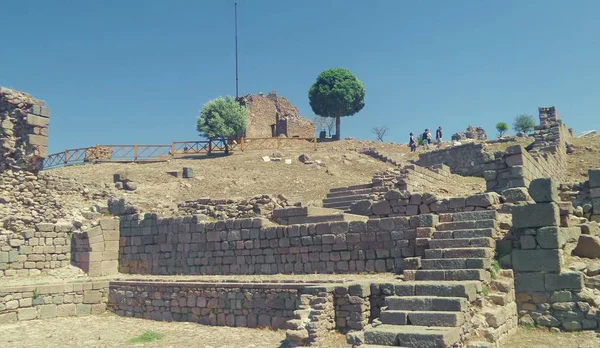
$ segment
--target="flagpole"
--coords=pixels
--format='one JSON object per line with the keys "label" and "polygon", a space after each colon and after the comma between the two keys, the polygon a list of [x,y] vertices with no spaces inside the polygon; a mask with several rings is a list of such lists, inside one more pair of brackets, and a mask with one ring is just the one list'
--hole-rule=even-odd
{"label": "flagpole", "polygon": [[235,55],[236,75],[236,100],[239,96],[239,85],[238,64],[238,45],[237,24],[237,4],[236,2],[234,6],[235,10]]}

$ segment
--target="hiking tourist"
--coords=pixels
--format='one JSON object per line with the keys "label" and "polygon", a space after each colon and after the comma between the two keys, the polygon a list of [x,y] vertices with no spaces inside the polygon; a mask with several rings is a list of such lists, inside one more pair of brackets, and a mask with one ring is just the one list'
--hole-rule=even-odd
{"label": "hiking tourist", "polygon": [[411,132],[410,135],[409,143],[411,151],[412,152],[416,152],[417,144],[416,140],[414,136],[414,133]]}
{"label": "hiking tourist", "polygon": [[438,149],[441,148],[442,142],[443,142],[442,137],[442,128],[440,125],[436,131],[436,137],[437,147]]}

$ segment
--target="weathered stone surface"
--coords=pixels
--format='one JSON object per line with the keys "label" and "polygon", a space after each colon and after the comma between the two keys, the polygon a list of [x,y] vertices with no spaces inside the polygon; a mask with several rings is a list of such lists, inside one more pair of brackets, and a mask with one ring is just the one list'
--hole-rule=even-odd
{"label": "weathered stone surface", "polygon": [[367,200],[363,200],[352,204],[351,208],[351,212],[352,214],[368,216],[372,214],[372,205],[371,201]]}
{"label": "weathered stone surface", "polygon": [[536,318],[535,320],[538,325],[546,327],[556,327],[560,326],[561,323],[556,318],[551,315],[547,314],[549,315],[542,315]]}
{"label": "weathered stone surface", "polygon": [[600,187],[600,169],[596,168],[598,169],[590,169],[588,170],[589,182],[591,188],[596,188]]}
{"label": "weathered stone surface", "polygon": [[531,181],[529,188],[529,193],[535,202],[540,203],[557,202],[559,201],[558,192],[558,184],[555,179],[551,178],[539,178]]}
{"label": "weathered stone surface", "polygon": [[579,256],[589,258],[600,258],[600,237],[589,235],[583,234],[579,236],[578,242],[576,247],[573,251],[573,254]]}
{"label": "weathered stone surface", "polygon": [[544,274],[536,272],[527,272],[525,273],[515,273],[515,291],[520,292],[532,292],[545,291],[544,280]]}
{"label": "weathered stone surface", "polygon": [[566,272],[558,274],[545,274],[545,280],[544,278],[545,286],[546,290],[550,291],[563,290],[582,290],[584,283],[583,274],[580,272]]}
{"label": "weathered stone surface", "polygon": [[504,201],[505,202],[510,203],[514,203],[530,201],[531,199],[528,192],[526,188],[520,187],[518,188],[511,188],[503,190],[501,194]]}
{"label": "weathered stone surface", "polygon": [[379,202],[377,202],[372,205],[372,213],[376,215],[387,215],[391,213],[391,208],[389,202],[385,200]]}
{"label": "weathered stone surface", "polygon": [[550,226],[560,226],[560,218],[558,206],[554,203],[539,203],[537,204],[532,204],[521,206],[517,206],[513,208],[513,228],[530,228]]}
{"label": "weathered stone surface", "polygon": [[559,250],[536,249],[534,250],[513,250],[512,255],[512,261],[514,272],[529,272],[542,271],[559,273],[562,265],[562,255]]}
{"label": "weathered stone surface", "polygon": [[526,236],[521,236],[520,241],[522,250],[523,249],[535,249],[537,246],[535,237],[531,235],[524,235]]}
{"label": "weathered stone surface", "polygon": [[563,247],[566,241],[561,232],[560,227],[554,226],[549,226],[547,227],[543,227],[538,229],[535,237],[537,242],[541,248],[546,249],[559,249]]}

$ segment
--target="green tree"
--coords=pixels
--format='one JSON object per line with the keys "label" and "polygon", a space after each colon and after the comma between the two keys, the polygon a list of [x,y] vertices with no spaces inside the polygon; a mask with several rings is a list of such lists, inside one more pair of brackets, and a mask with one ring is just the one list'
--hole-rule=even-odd
{"label": "green tree", "polygon": [[535,121],[532,115],[522,114],[518,116],[515,119],[513,126],[513,130],[518,133],[522,132],[526,134],[530,132],[534,129],[535,125]]}
{"label": "green tree", "polygon": [[509,125],[505,122],[500,122],[496,124],[496,128],[498,132],[498,137],[502,137],[509,129]]}
{"label": "green tree", "polygon": [[245,107],[241,105],[230,95],[225,98],[221,97],[211,100],[204,105],[197,120],[197,129],[200,134],[207,138],[229,138],[242,136],[246,129],[248,111]]}
{"label": "green tree", "polygon": [[341,123],[340,117],[354,115],[364,107],[365,88],[363,83],[353,74],[349,70],[342,68],[334,68],[322,72],[317,78],[316,82],[311,87],[308,94],[311,107],[314,113],[319,116],[336,118],[336,139],[340,139],[341,135],[340,131]]}

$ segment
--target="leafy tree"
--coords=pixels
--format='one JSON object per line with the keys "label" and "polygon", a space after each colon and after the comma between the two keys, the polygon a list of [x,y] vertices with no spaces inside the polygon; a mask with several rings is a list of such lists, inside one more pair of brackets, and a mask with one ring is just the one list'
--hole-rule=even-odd
{"label": "leafy tree", "polygon": [[535,125],[535,121],[532,115],[522,114],[515,118],[514,125],[513,123],[513,128],[517,133],[521,132],[526,134],[530,132],[534,129]]}
{"label": "leafy tree", "polygon": [[336,139],[340,139],[341,135],[340,130],[341,122],[340,117],[353,115],[360,111],[364,106],[365,87],[363,83],[353,74],[349,70],[342,68],[334,68],[322,72],[317,78],[316,82],[311,87],[308,94],[311,107],[314,113],[321,116],[335,118],[336,122]]}
{"label": "leafy tree", "polygon": [[505,122],[500,122],[496,124],[496,128],[498,132],[498,137],[502,137],[509,129],[509,125]]}
{"label": "leafy tree", "polygon": [[389,128],[385,125],[381,127],[373,127],[372,132],[376,137],[379,141],[383,142],[384,141],[383,139],[386,135],[389,130]]}
{"label": "leafy tree", "polygon": [[200,134],[207,138],[229,138],[241,136],[244,134],[246,128],[248,111],[245,107],[241,105],[230,95],[225,98],[221,97],[211,100],[204,105],[197,120],[197,129]]}

